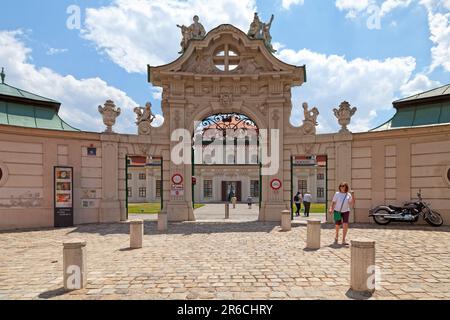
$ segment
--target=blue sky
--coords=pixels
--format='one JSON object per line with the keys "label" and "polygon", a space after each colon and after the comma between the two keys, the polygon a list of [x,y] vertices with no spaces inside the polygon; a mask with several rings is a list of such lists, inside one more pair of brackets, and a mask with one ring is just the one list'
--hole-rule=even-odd
{"label": "blue sky", "polygon": [[[280,47],[278,57],[287,62],[307,66],[308,82],[294,91],[292,122],[298,123],[302,120],[301,105],[304,101],[319,108],[320,132],[331,132],[337,130],[338,126],[330,111],[345,99],[360,109],[353,125],[353,130],[362,131],[372,128],[389,119],[393,113],[391,102],[395,99],[450,82],[450,29],[449,24],[450,0],[278,0],[274,1],[234,0],[207,1],[203,0],[119,0],[115,1],[99,0],[82,1],[78,0],[4,0],[0,22],[0,66],[6,66],[8,83],[61,101],[63,105],[61,113],[64,119],[75,126],[88,131],[102,131],[101,117],[96,112],[98,105],[111,97],[125,111],[118,123],[119,132],[135,133],[133,107],[151,100],[155,112],[160,113],[158,94],[147,82],[146,66],[169,62],[176,58],[181,35],[175,24],[190,24],[193,14],[198,13],[207,31],[221,23],[233,23],[246,32],[256,9],[263,20],[269,20],[271,13],[276,14],[272,30],[273,41]],[[81,29],[69,30],[66,25],[69,16],[66,11],[70,5],[78,5],[81,10]],[[381,9],[380,28],[370,29],[366,24],[374,8]]]}

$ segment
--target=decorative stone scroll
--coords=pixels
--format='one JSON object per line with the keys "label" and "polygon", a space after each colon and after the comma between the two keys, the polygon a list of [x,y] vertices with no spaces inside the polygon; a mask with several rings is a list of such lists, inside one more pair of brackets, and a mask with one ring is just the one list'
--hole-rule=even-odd
{"label": "decorative stone scroll", "polygon": [[149,135],[151,131],[151,125],[155,118],[151,110],[152,106],[150,102],[146,103],[146,104],[145,108],[139,107],[135,108],[134,111],[136,113],[137,117],[137,121],[136,123],[138,127],[138,134],[141,135]]}
{"label": "decorative stone scroll", "polygon": [[117,117],[119,117],[121,113],[121,109],[116,107],[115,103],[111,100],[107,100],[102,108],[102,106],[97,107],[99,112],[103,117],[103,121],[106,127],[105,133],[113,133],[112,127],[115,125]]}
{"label": "decorative stone scroll", "polygon": [[351,108],[350,104],[346,101],[345,101],[340,104],[339,109],[333,109],[334,114],[338,120],[338,121],[342,128],[339,132],[340,133],[349,133],[351,132],[347,128],[351,121],[352,116],[356,113],[357,109],[356,107]]}

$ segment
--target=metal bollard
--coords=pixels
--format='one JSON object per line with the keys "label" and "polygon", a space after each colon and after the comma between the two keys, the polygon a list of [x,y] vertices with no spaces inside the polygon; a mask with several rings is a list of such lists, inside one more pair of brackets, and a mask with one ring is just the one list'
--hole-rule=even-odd
{"label": "metal bollard", "polygon": [[230,205],[231,204],[227,203],[225,205],[225,219],[229,219],[230,217],[230,212],[229,214],[230,209]]}
{"label": "metal bollard", "polygon": [[375,290],[375,286],[374,282],[375,278],[375,241],[369,240],[351,240],[351,261],[350,284],[351,290],[358,292],[366,292],[373,293]]}
{"label": "metal bollard", "polygon": [[283,210],[281,214],[281,227],[282,231],[291,231],[291,222],[292,224],[291,216],[291,212],[288,210]]}
{"label": "metal bollard", "polygon": [[70,240],[63,243],[63,272],[64,290],[79,290],[85,288],[87,283],[86,251],[86,242],[81,240]]}
{"label": "metal bollard", "polygon": [[144,221],[142,220],[133,220],[135,221],[130,221],[130,248],[133,249],[138,249],[143,247],[143,243],[144,225]]}
{"label": "metal bollard", "polygon": [[309,249],[320,249],[321,245],[321,220],[315,219],[309,219],[307,222],[307,244],[306,248]]}
{"label": "metal bollard", "polygon": [[168,222],[167,213],[162,213],[161,211],[158,215],[158,231],[167,231],[168,226]]}

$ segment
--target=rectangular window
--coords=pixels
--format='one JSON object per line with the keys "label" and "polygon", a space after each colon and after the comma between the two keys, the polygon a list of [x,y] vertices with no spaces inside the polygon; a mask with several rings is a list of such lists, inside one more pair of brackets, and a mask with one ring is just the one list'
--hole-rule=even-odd
{"label": "rectangular window", "polygon": [[303,194],[305,194],[307,191],[308,186],[307,184],[307,180],[299,180],[298,183],[298,190]]}
{"label": "rectangular window", "polygon": [[324,198],[324,188],[320,187],[318,188],[317,189],[317,197],[320,198]]}
{"label": "rectangular window", "polygon": [[252,180],[250,184],[250,193],[251,197],[259,198],[259,180]]}
{"label": "rectangular window", "polygon": [[212,198],[213,196],[213,181],[211,180],[204,180],[203,182],[204,198]]}
{"label": "rectangular window", "polygon": [[128,187],[127,192],[128,198],[131,198],[132,196],[132,188],[130,187]]}
{"label": "rectangular window", "polygon": [[161,197],[162,181],[160,180],[156,180],[156,198],[161,198]]}
{"label": "rectangular window", "polygon": [[128,180],[132,180],[132,175],[133,174],[129,173],[128,172],[127,177]]}
{"label": "rectangular window", "polygon": [[324,180],[325,178],[324,174],[322,173],[318,173],[317,176],[317,180]]}
{"label": "rectangular window", "polygon": [[147,189],[145,187],[141,187],[140,189],[139,187],[139,197],[144,198],[147,196]]}
{"label": "rectangular window", "polygon": [[140,173],[139,176],[139,180],[146,180],[146,174],[144,173]]}

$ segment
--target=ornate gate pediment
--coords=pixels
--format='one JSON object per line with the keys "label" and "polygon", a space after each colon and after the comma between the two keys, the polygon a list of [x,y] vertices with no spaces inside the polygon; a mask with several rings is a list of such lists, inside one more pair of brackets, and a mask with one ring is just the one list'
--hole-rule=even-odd
{"label": "ornate gate pediment", "polygon": [[228,77],[234,78],[253,77],[258,77],[285,76],[289,78],[292,86],[297,86],[302,84],[306,79],[306,75],[305,66],[296,66],[285,63],[276,58],[267,48],[262,40],[255,39],[251,39],[243,32],[237,28],[231,25],[225,24],[218,27],[209,32],[203,40],[191,40],[187,49],[179,59],[167,65],[156,67],[148,66],[149,81],[155,86],[162,86],[164,79],[169,76],[175,76],[179,78],[194,77],[207,78]]}

